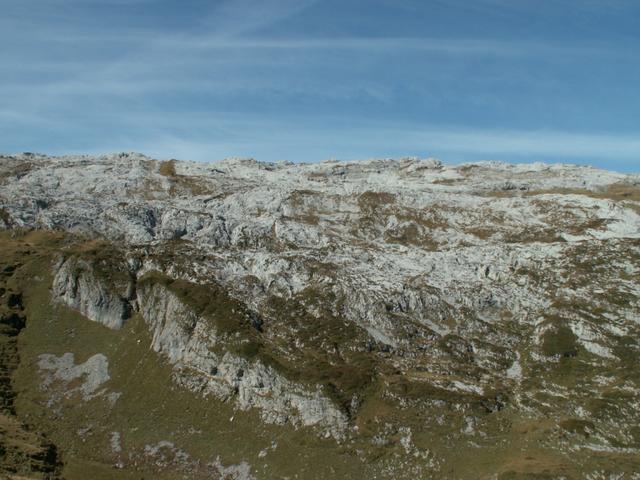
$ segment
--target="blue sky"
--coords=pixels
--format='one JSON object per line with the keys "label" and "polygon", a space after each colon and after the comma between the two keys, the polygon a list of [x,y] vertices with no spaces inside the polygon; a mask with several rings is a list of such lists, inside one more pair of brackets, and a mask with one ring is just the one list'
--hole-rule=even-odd
{"label": "blue sky", "polygon": [[232,156],[250,156],[263,160],[317,161],[329,158],[347,159],[433,155],[452,163],[485,159],[585,163],[625,171],[640,171],[640,2],[633,0],[147,0],[0,0],[0,152],[36,151],[50,154],[138,151],[160,158],[214,160]]}

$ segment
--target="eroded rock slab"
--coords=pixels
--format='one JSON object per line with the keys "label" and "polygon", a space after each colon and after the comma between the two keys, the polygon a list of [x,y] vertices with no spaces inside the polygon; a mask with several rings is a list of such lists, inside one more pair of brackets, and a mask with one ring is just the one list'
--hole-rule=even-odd
{"label": "eroded rock slab", "polygon": [[[106,357],[101,354],[95,354],[82,363],[76,364],[74,353],[66,353],[59,357],[51,354],[43,354],[39,356],[38,366],[43,373],[42,388],[46,390],[52,389],[57,385],[61,388],[58,395],[68,398],[79,394],[83,400],[87,401],[99,396],[105,395],[112,401],[117,400],[119,394],[114,392],[108,393],[104,385],[110,378],[108,370],[109,365]],[[69,387],[69,384],[76,383],[75,380],[81,380],[77,386]]]}

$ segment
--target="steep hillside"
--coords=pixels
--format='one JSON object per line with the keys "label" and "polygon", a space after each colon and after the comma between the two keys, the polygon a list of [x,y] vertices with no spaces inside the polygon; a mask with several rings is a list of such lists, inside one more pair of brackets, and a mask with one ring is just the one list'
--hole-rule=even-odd
{"label": "steep hillside", "polygon": [[350,163],[293,164],[234,159],[210,164],[154,160],[138,154],[62,157],[27,154],[0,157],[0,215],[4,312],[2,386],[2,446],[22,441],[33,456],[1,453],[15,476],[29,471],[36,478],[367,478],[502,479],[535,478],[640,479],[640,342],[640,177],[568,165],[480,163],[448,167],[433,159],[376,160]]}

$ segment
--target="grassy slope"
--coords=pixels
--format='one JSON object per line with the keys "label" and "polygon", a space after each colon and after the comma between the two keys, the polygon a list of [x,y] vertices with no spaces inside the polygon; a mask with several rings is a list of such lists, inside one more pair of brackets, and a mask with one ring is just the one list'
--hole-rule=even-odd
{"label": "grassy slope", "polygon": [[[49,272],[50,259],[47,252],[24,265],[15,275],[14,282],[23,286],[28,325],[20,337],[21,363],[15,375],[15,388],[19,393],[16,404],[20,417],[50,433],[52,439],[63,450],[66,478],[102,478],[112,478],[117,472],[118,478],[175,478],[181,472],[166,468],[158,473],[141,459],[138,469],[114,470],[119,457],[112,453],[109,444],[111,432],[121,432],[123,451],[142,451],[146,445],[169,440],[196,459],[214,460],[218,455],[224,465],[248,461],[263,479],[300,475],[306,478],[323,478],[333,473],[343,476],[355,475],[365,467],[361,462],[345,454],[330,441],[320,440],[307,430],[293,431],[289,428],[263,425],[255,412],[235,413],[231,406],[210,398],[205,399],[177,388],[171,380],[171,368],[149,348],[150,340],[147,328],[141,318],[135,317],[120,331],[112,331],[61,305],[50,305]],[[77,365],[98,352],[108,356],[110,379],[106,385],[109,391],[123,392],[113,409],[103,397],[84,402],[76,396],[61,401],[58,408],[46,409],[47,393],[40,389],[41,378],[37,365],[38,354],[47,353],[58,355],[73,351]],[[279,446],[268,453],[268,462],[258,458],[258,453],[271,445],[275,440]],[[90,433],[81,438],[77,430],[91,427]],[[190,433],[191,429],[202,433]]]}
{"label": "grassy slope", "polygon": [[[580,478],[582,466],[633,472],[640,464],[628,455],[575,453],[572,459],[554,448],[563,437],[582,434],[570,421],[562,430],[552,419],[526,418],[509,407],[492,414],[480,414],[478,404],[461,411],[455,409],[455,398],[444,408],[426,407],[420,403],[400,409],[394,399],[384,398],[379,390],[371,390],[356,420],[362,434],[353,442],[340,445],[328,440],[320,440],[310,430],[263,425],[255,411],[237,412],[228,404],[178,389],[171,380],[171,369],[149,347],[150,340],[147,328],[141,318],[135,317],[120,331],[112,331],[63,306],[50,304],[50,256],[64,246],[65,239],[35,232],[15,241],[2,234],[3,262],[23,263],[11,280],[15,289],[22,289],[28,322],[19,339],[21,361],[14,379],[17,413],[22,421],[46,433],[62,452],[65,478],[210,478],[210,474],[197,467],[187,470],[168,465],[158,467],[141,453],[146,445],[168,440],[203,464],[218,457],[225,466],[247,460],[257,478],[373,478],[373,472],[384,472],[386,467],[404,462],[400,468],[390,468],[376,478],[421,478],[428,470],[420,469],[428,460],[411,457],[401,461],[399,453],[406,457],[397,430],[389,433],[390,446],[373,446],[369,439],[387,424],[411,426],[415,445],[441,459],[441,470],[433,478],[502,478]],[[110,379],[106,386],[109,391],[123,393],[113,407],[102,397],[85,402],[75,395],[47,408],[49,394],[40,388],[42,378],[37,366],[38,356],[43,353],[61,355],[73,351],[77,365],[98,352],[108,356]],[[390,374],[377,380],[375,384],[419,400],[437,399],[446,402],[452,393],[438,392]],[[465,438],[459,434],[465,413],[475,415],[487,437]],[[112,432],[120,432],[124,456],[111,452],[110,441]],[[257,455],[275,441],[279,446],[262,459]],[[119,462],[124,463],[124,470],[113,467]],[[564,362],[578,362],[574,357]]]}

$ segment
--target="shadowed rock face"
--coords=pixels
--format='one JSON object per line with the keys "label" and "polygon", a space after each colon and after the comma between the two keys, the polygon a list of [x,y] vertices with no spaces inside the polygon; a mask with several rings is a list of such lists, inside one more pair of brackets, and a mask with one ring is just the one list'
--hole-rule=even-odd
{"label": "shadowed rock face", "polygon": [[17,395],[12,380],[20,361],[18,342],[19,333],[26,327],[27,319],[21,292],[14,290],[15,285],[10,285],[11,279],[19,264],[3,264],[0,270],[0,478],[33,478],[56,479],[61,470],[60,457],[55,445],[38,432],[29,427],[16,416],[15,402]]}
{"label": "shadowed rock face", "polygon": [[[569,452],[604,452],[620,456],[638,454],[638,410],[630,407],[640,402],[639,378],[633,367],[640,350],[640,177],[566,165],[512,165],[490,162],[448,167],[433,159],[376,160],[350,163],[271,164],[235,159],[216,163],[158,162],[136,153],[97,157],[49,157],[36,155],[9,157],[0,167],[0,217],[6,229],[56,229],[74,237],[73,246],[59,251],[53,264],[52,298],[113,330],[121,330],[135,317],[140,317],[151,335],[150,348],[171,365],[175,383],[204,397],[230,402],[242,413],[255,409],[264,423],[302,427],[340,442],[367,442],[363,450],[394,446],[422,472],[435,472],[451,461],[438,449],[454,443],[473,450],[496,435],[508,442],[517,425],[546,421],[544,429],[522,427],[527,445],[539,444],[558,457],[554,468],[508,456],[494,473],[534,474],[547,468],[568,476],[599,471],[577,469]],[[556,432],[540,441],[535,431]]]}
{"label": "shadowed rock face", "polygon": [[52,297],[79,311],[91,320],[98,322],[112,329],[120,329],[126,320],[130,317],[132,308],[128,300],[132,285],[121,285],[125,290],[122,294],[118,291],[118,287],[106,278],[101,278],[90,263],[76,259],[66,259],[60,258],[54,267],[54,279],[52,289]]}

